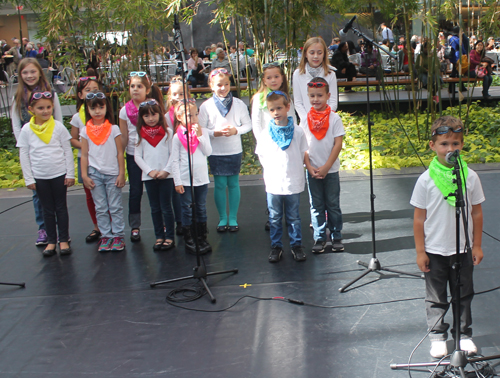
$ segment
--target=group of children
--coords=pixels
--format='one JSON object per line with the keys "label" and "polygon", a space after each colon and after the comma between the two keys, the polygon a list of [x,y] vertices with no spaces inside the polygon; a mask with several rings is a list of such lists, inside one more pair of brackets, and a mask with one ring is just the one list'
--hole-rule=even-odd
{"label": "group of children", "polygon": [[[56,255],[56,245],[60,242],[60,255],[70,254],[66,191],[75,181],[72,146],[79,149],[78,176],[85,187],[88,208],[95,229],[86,237],[89,242],[99,240],[99,252],[124,250],[125,224],[120,190],[125,184],[125,153],[130,185],[129,216],[132,241],[140,240],[141,212],[140,205],[144,182],[150,204],[155,236],[154,250],[168,250],[175,246],[174,233],[183,233],[186,251],[208,253],[213,249],[208,242],[206,202],[209,180],[208,161],[215,185],[214,198],[219,215],[218,232],[239,231],[237,215],[240,200],[239,175],[242,156],[241,134],[253,130],[257,143],[256,152],[262,165],[267,197],[271,246],[268,262],[277,263],[283,255],[282,220],[285,215],[293,258],[297,261],[307,260],[302,244],[299,202],[307,180],[314,237],[313,253],[324,253],[329,228],[333,251],[342,251],[342,213],[340,209],[339,158],[345,133],[341,119],[336,113],[337,102],[335,73],[328,64],[327,46],[321,38],[311,38],[305,44],[301,62],[293,76],[294,104],[291,99],[285,74],[279,63],[264,64],[261,87],[252,99],[251,120],[246,105],[230,93],[230,73],[223,69],[215,69],[208,75],[213,97],[202,104],[199,113],[186,85],[177,77],[172,80],[165,109],[161,93],[144,72],[130,72],[130,99],[120,111],[119,126],[115,124],[112,109],[95,75],[80,78],[77,87],[77,112],[72,119],[71,135],[61,122],[61,111],[57,96],[50,88],[36,59],[24,59],[19,66],[19,86],[13,106],[13,124],[26,185],[32,190],[39,233],[37,244],[47,244],[43,256]],[[430,167],[418,180],[411,201],[415,208],[414,227],[418,266],[425,273],[427,318],[432,340],[431,356],[440,358],[447,354],[446,342],[448,326],[442,319],[448,308],[446,284],[454,285],[452,264],[456,247],[449,236],[455,223],[455,205],[442,199],[454,190],[452,168],[445,158],[447,153],[463,147],[463,125],[454,117],[440,117],[433,125],[430,146],[437,155]],[[472,254],[462,254],[464,286],[461,311],[462,349],[471,354],[478,350],[472,341],[470,305],[473,296],[472,267],[482,260],[481,238],[483,193],[477,174],[465,166],[466,191],[470,198],[468,212],[473,225],[469,232],[472,243]],[[197,230],[193,229],[193,214],[196,218]],[[295,111],[299,114],[300,124],[296,122]],[[193,195],[197,207],[192,208]]]}

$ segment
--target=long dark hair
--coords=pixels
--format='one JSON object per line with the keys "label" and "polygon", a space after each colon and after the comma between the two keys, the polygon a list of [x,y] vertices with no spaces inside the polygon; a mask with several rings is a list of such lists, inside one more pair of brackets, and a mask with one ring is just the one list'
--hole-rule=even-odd
{"label": "long dark hair", "polygon": [[88,68],[87,71],[87,78],[92,77],[96,77],[96,79],[93,79],[81,80],[82,78],[79,79],[77,84],[76,93],[77,93],[76,100],[77,102],[76,107],[77,111],[79,110],[81,106],[85,103],[85,99],[81,99],[78,95],[80,93],[87,87],[90,82],[94,82],[97,83],[99,90],[102,90],[102,84],[99,80],[98,76],[93,68]]}
{"label": "long dark hair", "polygon": [[482,41],[484,40],[478,40],[474,45],[474,50],[475,50],[477,54],[478,52],[476,48],[479,43],[482,43],[483,47],[482,51],[480,53],[481,58],[485,57],[486,47],[484,42]]}
{"label": "long dark hair", "polygon": [[[97,105],[106,106],[106,110],[105,119],[109,121],[112,124],[114,124],[114,116],[110,102],[108,98],[106,96],[104,99],[100,99],[96,97],[93,97],[95,98],[89,100],[85,99],[85,114],[86,120],[88,120],[92,119],[89,112],[89,108],[93,108]],[[95,92],[93,93],[97,93],[99,92]]]}
{"label": "long dark hair", "polygon": [[[149,114],[159,114],[158,124],[163,128],[167,135],[169,135],[169,131],[167,125],[164,113],[161,106],[158,103],[153,105],[147,104],[139,108],[138,118],[137,125],[137,132],[138,136],[137,145],[139,145],[142,139],[140,131],[145,125],[143,118],[144,115]],[[146,102],[151,100],[152,99],[147,99]]]}

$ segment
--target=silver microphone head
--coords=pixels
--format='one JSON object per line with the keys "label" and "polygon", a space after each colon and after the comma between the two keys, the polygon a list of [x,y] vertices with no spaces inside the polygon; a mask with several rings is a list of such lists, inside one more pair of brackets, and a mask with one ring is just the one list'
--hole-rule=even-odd
{"label": "silver microphone head", "polygon": [[449,164],[452,165],[457,161],[460,154],[460,152],[457,148],[457,150],[447,153],[445,157],[445,161]]}

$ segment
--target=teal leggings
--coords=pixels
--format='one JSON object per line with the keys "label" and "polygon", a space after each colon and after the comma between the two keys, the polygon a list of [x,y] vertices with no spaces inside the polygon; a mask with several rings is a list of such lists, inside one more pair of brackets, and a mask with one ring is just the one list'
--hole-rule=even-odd
{"label": "teal leggings", "polygon": [[[223,226],[227,225],[232,226],[237,226],[237,214],[239,206],[241,193],[240,194],[239,179],[239,175],[225,176],[214,175],[214,197],[216,206],[219,213],[219,226]],[[226,200],[228,196],[229,208],[229,220],[226,211]],[[226,198],[226,186],[228,189],[228,195]]]}

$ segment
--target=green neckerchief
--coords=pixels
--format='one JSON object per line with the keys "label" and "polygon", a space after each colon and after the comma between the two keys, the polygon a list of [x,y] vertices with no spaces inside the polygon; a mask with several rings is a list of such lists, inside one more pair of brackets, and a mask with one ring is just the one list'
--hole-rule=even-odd
{"label": "green neckerchief", "polygon": [[259,103],[259,108],[262,109],[266,109],[267,107],[267,97],[268,91],[266,87],[263,92],[259,93],[259,99],[258,97]]}
{"label": "green neckerchief", "polygon": [[[457,189],[457,184],[452,182],[455,177],[452,173],[453,167],[449,168],[441,164],[436,156],[431,162],[429,166],[429,174],[432,179],[437,187],[446,198],[447,196],[447,202],[452,206],[456,206],[456,200],[454,196],[449,196],[450,193],[455,193]],[[460,172],[462,183],[462,187],[465,195],[465,183],[468,176],[468,167],[466,162],[458,156],[461,168]]]}

